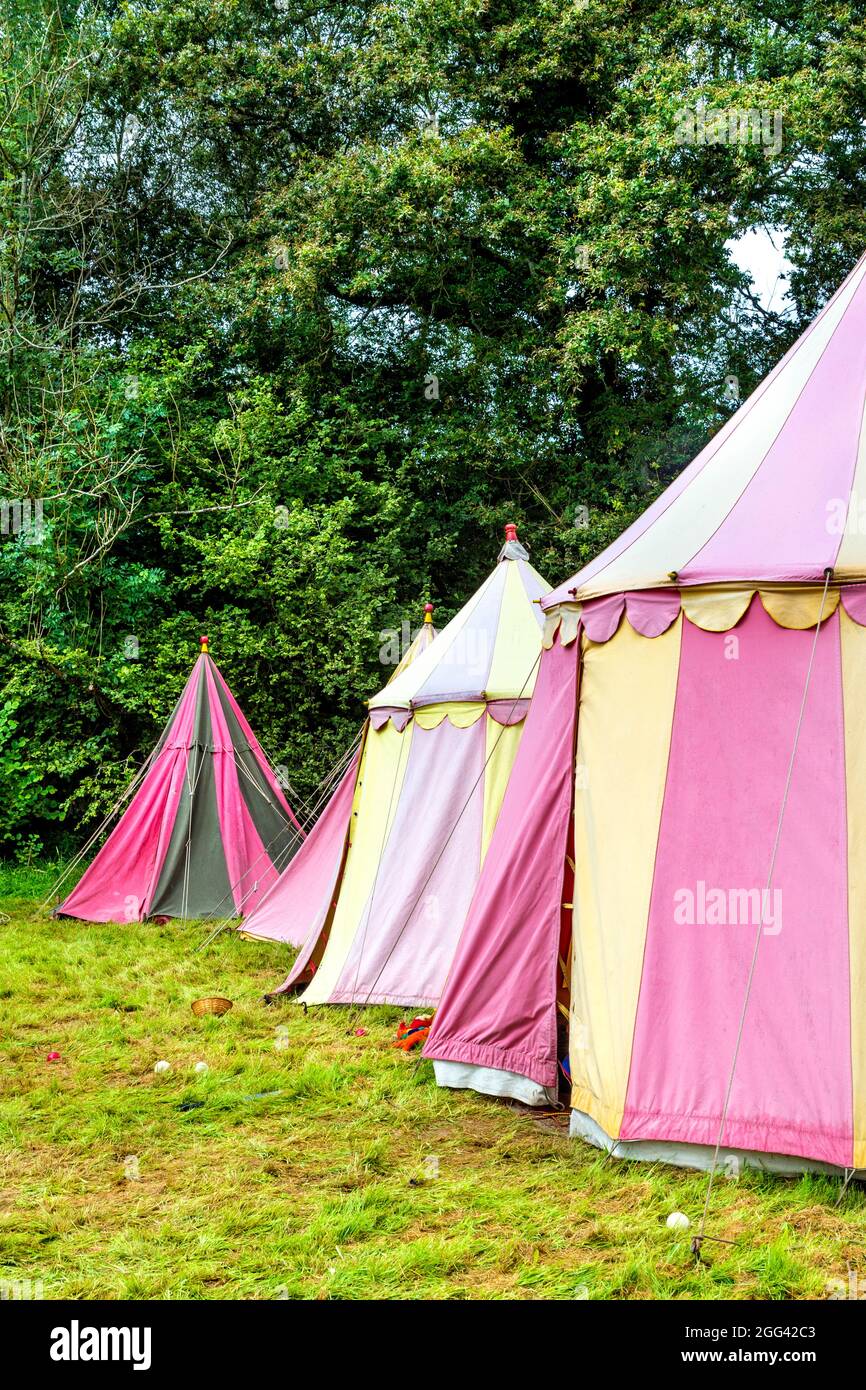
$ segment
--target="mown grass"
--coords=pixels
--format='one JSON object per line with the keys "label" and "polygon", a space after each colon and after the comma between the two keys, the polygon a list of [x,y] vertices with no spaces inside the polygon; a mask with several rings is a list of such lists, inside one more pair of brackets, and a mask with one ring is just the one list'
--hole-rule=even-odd
{"label": "mown grass", "polygon": [[[546,1121],[503,1103],[435,1087],[430,1066],[390,1047],[399,1011],[262,1005],[261,995],[281,979],[289,954],[226,933],[205,952],[194,952],[207,930],[201,925],[96,926],[51,920],[36,907],[49,879],[31,870],[0,874],[2,1002],[0,1113],[0,1280],[41,1282],[45,1298],[632,1299],[824,1299],[830,1282],[865,1270],[866,1198],[856,1186],[838,1204],[839,1182],[818,1178],[772,1179],[750,1174],[716,1183],[710,1230],[737,1243],[708,1245],[706,1263],[694,1263],[688,1236],[665,1228],[669,1212],[700,1213],[707,1179],[668,1168],[608,1160]],[[195,1019],[190,1001],[213,992],[233,998],[235,1008],[223,1018]],[[171,1062],[167,1076],[153,1073],[158,1058]]]}

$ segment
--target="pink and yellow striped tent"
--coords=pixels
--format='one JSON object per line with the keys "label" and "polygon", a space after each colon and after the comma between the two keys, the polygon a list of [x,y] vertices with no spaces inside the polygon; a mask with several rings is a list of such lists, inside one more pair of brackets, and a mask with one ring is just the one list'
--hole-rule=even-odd
{"label": "pink and yellow striped tent", "polygon": [[[571,1059],[573,1131],[618,1152],[710,1165],[717,1147],[767,1167],[796,1161],[845,1168],[866,1166],[866,581],[866,257],[777,367],[669,489],[620,539],[545,599],[544,657],[524,736],[491,846],[427,1046],[440,1082],[542,1101],[556,1087],[558,1049]],[[556,1037],[563,1002],[568,1016],[567,1039]],[[562,931],[564,913],[572,922],[570,952]]]}
{"label": "pink and yellow striped tent", "polygon": [[304,943],[283,991],[305,985],[304,1003],[386,1003],[430,1006],[438,1001],[494,829],[532,695],[540,657],[543,620],[539,601],[550,589],[531,565],[511,526],[498,564],[483,585],[429,646],[369,701],[369,717],[358,764],[340,786],[316,847],[318,826],[271,896],[244,925],[245,934],[274,936],[282,930],[305,928]]}

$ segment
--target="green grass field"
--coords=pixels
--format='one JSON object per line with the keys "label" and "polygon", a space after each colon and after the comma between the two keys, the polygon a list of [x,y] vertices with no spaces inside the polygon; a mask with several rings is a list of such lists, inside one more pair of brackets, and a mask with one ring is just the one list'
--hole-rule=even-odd
{"label": "green grass field", "polygon": [[[866,1202],[860,1189],[824,1179],[719,1178],[708,1231],[736,1242],[706,1246],[706,1263],[694,1263],[687,1234],[672,1233],[664,1224],[670,1212],[700,1213],[707,1178],[608,1158],[566,1136],[564,1122],[470,1094],[438,1090],[430,1066],[391,1047],[399,1010],[323,1008],[307,1013],[291,1001],[265,1008],[260,997],[283,977],[289,953],[227,933],[203,953],[194,950],[207,933],[203,925],[96,926],[53,922],[37,907],[50,875],[10,869],[0,876],[3,1085],[0,1091],[0,1280],[39,1283],[43,1298],[180,1299],[478,1299],[827,1298],[829,1281],[866,1276]],[[227,995],[235,1006],[224,1018],[195,1019],[189,1003],[209,993]],[[172,1065],[164,1077],[153,1072],[159,1058]],[[276,1048],[278,1026],[288,1046]]]}

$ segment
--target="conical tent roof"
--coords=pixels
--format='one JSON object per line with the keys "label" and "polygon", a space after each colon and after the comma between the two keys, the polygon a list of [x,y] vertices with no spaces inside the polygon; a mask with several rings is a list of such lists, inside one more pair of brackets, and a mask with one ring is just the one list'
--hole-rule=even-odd
{"label": "conical tent roof", "polygon": [[733,582],[821,582],[828,567],[837,583],[866,580],[866,323],[866,260],[865,256],[784,358],[652,507],[584,569],[554,590],[544,606],[610,594],[669,586],[699,586]]}
{"label": "conical tent roof", "polygon": [[248,911],[276,880],[305,834],[287,803],[274,773],[203,640],[201,653],[125,813],[73,891],[56,909],[57,914],[94,921],[132,921],[154,916],[193,918],[236,915]]}
{"label": "conical tent roof", "polygon": [[[542,617],[538,600],[548,590],[510,526],[496,569],[433,643],[370,701],[370,716],[357,768],[337,792],[342,840],[331,852],[317,899],[312,901],[301,894],[303,860],[314,858],[308,845],[271,896],[291,902],[295,922],[309,925],[302,948],[283,990],[306,983],[305,1003],[361,1001],[421,1005],[437,1002],[494,828],[519,742],[541,652]],[[258,935],[255,917],[244,928]]]}
{"label": "conical tent roof", "polygon": [[542,621],[539,600],[549,592],[549,586],[531,566],[527,552],[517,539],[514,526],[507,527],[508,536],[496,566],[487,579],[440,633],[435,643],[369,701],[369,710],[418,708],[436,703],[529,698],[534,687],[538,628]]}

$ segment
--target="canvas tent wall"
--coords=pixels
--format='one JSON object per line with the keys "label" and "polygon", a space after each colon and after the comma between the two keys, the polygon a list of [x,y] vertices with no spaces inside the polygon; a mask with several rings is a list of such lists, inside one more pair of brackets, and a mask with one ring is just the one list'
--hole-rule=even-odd
{"label": "canvas tent wall", "polygon": [[[438,1001],[464,919],[493,832],[531,698],[540,654],[542,619],[539,601],[549,588],[529,563],[527,553],[511,529],[495,570],[433,643],[369,702],[369,720],[349,808],[347,787],[342,787],[349,824],[335,875],[336,852],[329,859],[331,893],[308,910],[311,928],[283,990],[305,985],[303,1003],[358,1002],[427,1006]],[[285,877],[289,885],[301,875],[294,864]],[[245,930],[256,932],[255,920]]]}
{"label": "canvas tent wall", "polygon": [[[355,793],[359,761],[362,754],[365,728],[358,751],[350,758],[346,769],[287,872],[275,883],[240,929],[244,937],[281,942],[294,947],[303,947],[307,942],[311,952],[327,918],[343,863]],[[389,678],[392,683],[438,636],[433,623],[433,604],[425,604],[424,621]]]}
{"label": "canvas tent wall", "polygon": [[540,678],[497,829],[427,1046],[441,1082],[488,1088],[491,1069],[506,1090],[512,1075],[543,1090],[556,1084],[557,947],[569,831],[573,836],[575,865],[569,1042],[574,1132],[622,1152],[705,1165],[720,1148],[767,1167],[788,1161],[850,1169],[866,1167],[866,721],[866,529],[858,521],[858,499],[866,495],[866,258],[788,354],[659,501],[595,561],[549,596]]}
{"label": "canvas tent wall", "polygon": [[55,910],[58,915],[100,922],[141,920],[150,916],[199,918],[237,915],[251,909],[278,877],[303,839],[303,830],[288,805],[276,777],[202,638],[202,649],[183,692],[124,813],[76,887]]}

